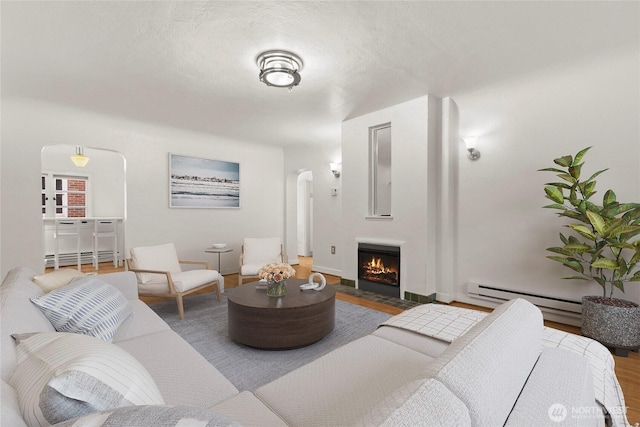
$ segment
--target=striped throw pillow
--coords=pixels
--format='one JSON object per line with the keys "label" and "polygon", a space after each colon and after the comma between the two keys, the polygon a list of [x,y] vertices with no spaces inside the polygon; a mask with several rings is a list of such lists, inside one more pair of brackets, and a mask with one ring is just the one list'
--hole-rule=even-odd
{"label": "striped throw pillow", "polygon": [[44,426],[61,422],[95,412],[116,408],[139,405],[163,405],[164,401],[153,379],[141,363],[120,347],[89,336],[69,333],[45,332],[13,336],[18,341],[17,350],[17,367],[10,381],[17,392],[20,409],[27,424],[31,426]]}
{"label": "striped throw pillow", "polygon": [[93,336],[106,341],[111,341],[116,333],[119,326],[132,312],[131,305],[123,294],[112,286],[96,278],[88,277],[74,282],[64,287],[43,295],[31,297],[31,301],[39,307],[57,331],[83,334]]}

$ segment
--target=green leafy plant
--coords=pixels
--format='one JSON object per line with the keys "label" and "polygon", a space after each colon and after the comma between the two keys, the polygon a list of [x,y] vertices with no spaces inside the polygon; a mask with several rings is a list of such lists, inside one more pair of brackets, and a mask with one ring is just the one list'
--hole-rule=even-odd
{"label": "green leafy plant", "polygon": [[595,280],[603,289],[603,298],[607,297],[607,288],[611,299],[615,287],[623,292],[625,282],[640,282],[640,241],[637,237],[640,233],[640,203],[621,203],[616,200],[616,194],[610,189],[603,196],[601,207],[589,200],[596,194],[596,178],[608,169],[597,171],[584,181],[581,177],[584,156],[591,147],[586,147],[574,156],[568,155],[555,159],[554,162],[558,167],[540,169],[539,171],[554,172],[561,181],[545,184],[544,190],[547,198],[554,203],[543,207],[558,210],[559,217],[566,217],[576,221],[566,225],[574,234],[570,235],[558,234],[563,245],[546,249],[555,254],[546,257],[564,265],[578,274],[563,279]]}

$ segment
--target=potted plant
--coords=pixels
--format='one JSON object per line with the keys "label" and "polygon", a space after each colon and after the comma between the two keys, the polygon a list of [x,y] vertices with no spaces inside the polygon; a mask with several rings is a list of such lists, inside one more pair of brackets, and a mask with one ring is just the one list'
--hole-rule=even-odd
{"label": "potted plant", "polygon": [[555,254],[546,257],[563,264],[575,274],[563,279],[594,280],[603,288],[602,296],[583,296],[582,301],[582,334],[615,349],[616,354],[626,355],[628,349],[637,350],[640,345],[640,309],[636,303],[612,297],[615,288],[624,293],[626,283],[640,281],[640,203],[619,203],[613,190],[607,190],[602,199],[602,206],[590,201],[596,193],[596,177],[608,169],[595,172],[586,181],[581,177],[584,156],[591,147],[587,147],[573,156],[567,155],[553,160],[557,167],[545,168],[539,171],[554,172],[560,181],[545,184],[546,197],[554,203],[544,207],[559,210],[558,215],[571,220],[566,226],[573,234],[558,234],[563,245],[546,249]]}

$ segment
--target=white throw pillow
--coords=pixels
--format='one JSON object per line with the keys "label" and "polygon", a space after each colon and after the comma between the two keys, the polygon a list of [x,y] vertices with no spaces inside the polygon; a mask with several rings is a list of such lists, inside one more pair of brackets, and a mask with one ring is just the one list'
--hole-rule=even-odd
{"label": "white throw pillow", "polygon": [[76,334],[53,332],[19,335],[15,337],[18,341],[17,350],[18,365],[9,383],[17,390],[20,409],[25,420],[30,425],[49,425],[95,412],[115,408],[138,405],[159,405],[164,404],[161,394],[152,378],[142,364],[120,347],[89,336]]}
{"label": "white throw pillow", "polygon": [[77,278],[86,276],[85,274],[75,269],[61,269],[40,275],[33,276],[33,281],[46,293],[47,293],[67,285]]}
{"label": "white throw pillow", "polygon": [[44,295],[31,297],[31,301],[39,307],[58,332],[71,332],[94,336],[106,341],[111,341],[121,323],[132,313],[131,305],[124,295],[114,287],[102,281],[92,277],[87,277]]}

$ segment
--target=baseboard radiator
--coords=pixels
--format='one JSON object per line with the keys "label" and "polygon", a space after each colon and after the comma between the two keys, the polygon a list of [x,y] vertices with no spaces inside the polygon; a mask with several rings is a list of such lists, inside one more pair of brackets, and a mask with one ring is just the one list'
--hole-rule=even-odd
{"label": "baseboard radiator", "polygon": [[520,298],[525,299],[535,305],[543,311],[558,315],[579,319],[581,318],[582,305],[580,301],[577,301],[537,294],[501,288],[474,283],[468,283],[468,295],[472,298],[501,303],[516,298]]}
{"label": "baseboard radiator", "polygon": [[[77,253],[59,253],[59,266],[77,266]],[[98,262],[105,262],[109,261],[113,262],[114,256],[113,251],[105,251],[98,251]],[[93,264],[93,252],[81,252],[81,264]],[[46,254],[44,258],[45,264],[45,268],[54,267],[54,254]]]}

